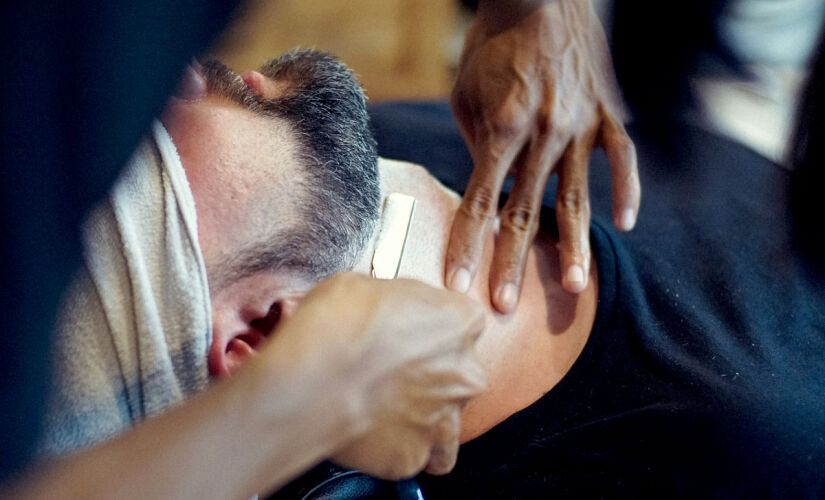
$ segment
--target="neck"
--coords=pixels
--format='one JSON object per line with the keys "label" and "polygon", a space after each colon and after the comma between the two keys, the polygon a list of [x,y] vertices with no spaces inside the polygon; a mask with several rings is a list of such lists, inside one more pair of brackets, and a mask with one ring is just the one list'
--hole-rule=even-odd
{"label": "neck", "polygon": [[[555,241],[540,232],[529,253],[519,305],[514,313],[507,315],[498,314],[490,307],[489,266],[493,255],[495,235],[489,236],[479,270],[467,294],[487,306],[487,321],[485,330],[477,344],[476,354],[487,372],[489,389],[468,404],[462,414],[462,443],[475,438],[516,412],[532,404],[560,381],[573,364],[584,347],[594,321],[598,287],[595,264],[591,265],[591,275],[588,288],[578,295],[570,295],[562,289],[559,256]],[[438,287],[443,287],[444,258],[453,217],[461,198],[445,188],[420,167],[381,160],[382,188],[385,195],[396,191],[416,196],[418,203],[398,277],[417,279]]]}
{"label": "neck", "polygon": [[[590,286],[577,296],[563,291],[556,241],[540,233],[529,253],[519,305],[513,314],[501,315],[489,307],[487,311],[487,326],[477,345],[477,354],[488,375],[489,388],[483,395],[469,403],[462,414],[462,442],[475,438],[516,412],[532,404],[556,385],[569,370],[583,349],[593,325],[597,299],[597,279],[595,262],[591,266]],[[490,298],[487,272],[482,272],[476,278],[471,295],[489,305]],[[491,236],[482,263],[483,269],[488,270],[495,240]]]}

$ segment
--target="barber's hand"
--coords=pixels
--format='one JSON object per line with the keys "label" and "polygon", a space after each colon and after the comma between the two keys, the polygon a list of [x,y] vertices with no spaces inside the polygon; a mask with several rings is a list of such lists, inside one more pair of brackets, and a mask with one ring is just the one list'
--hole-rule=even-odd
{"label": "barber's hand", "polygon": [[604,33],[587,0],[555,0],[533,10],[510,27],[492,24],[501,11],[480,11],[467,34],[458,77],[451,102],[456,119],[476,165],[460,208],[454,221],[446,259],[445,282],[450,289],[465,292],[477,271],[484,244],[496,218],[501,187],[507,174],[515,176],[515,185],[500,215],[501,223],[490,274],[490,288],[493,305],[501,312],[513,312],[518,301],[526,257],[539,225],[538,217],[547,179],[556,172],[559,176],[556,210],[560,239],[562,283],[567,292],[577,293],[586,288],[590,262],[589,233],[590,209],[587,180],[590,151],[597,146],[604,147],[612,167],[614,224],[621,230],[631,230],[635,224],[640,198],[635,149],[622,124],[622,106]]}
{"label": "barber's hand", "polygon": [[457,455],[461,408],[471,398],[480,394],[486,386],[485,373],[474,357],[474,344],[483,327],[484,318],[481,306],[460,294],[436,289],[412,280],[374,280],[358,274],[344,274],[323,282],[307,295],[287,326],[292,330],[315,336],[318,348],[325,351],[325,362],[337,366],[335,381],[351,406],[358,408],[360,430],[357,436],[331,458],[338,463],[382,478],[395,479],[412,476],[425,468],[434,473],[445,473],[452,469]]}

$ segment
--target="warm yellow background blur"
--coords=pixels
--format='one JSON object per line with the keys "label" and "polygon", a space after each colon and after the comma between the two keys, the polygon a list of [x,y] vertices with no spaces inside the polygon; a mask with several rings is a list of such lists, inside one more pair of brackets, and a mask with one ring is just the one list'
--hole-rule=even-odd
{"label": "warm yellow background blur", "polygon": [[237,71],[256,68],[266,60],[296,46],[315,48],[333,53],[353,69],[372,100],[395,98],[427,98],[448,95],[451,84],[450,65],[455,56],[458,7],[456,0],[248,0],[211,54]]}

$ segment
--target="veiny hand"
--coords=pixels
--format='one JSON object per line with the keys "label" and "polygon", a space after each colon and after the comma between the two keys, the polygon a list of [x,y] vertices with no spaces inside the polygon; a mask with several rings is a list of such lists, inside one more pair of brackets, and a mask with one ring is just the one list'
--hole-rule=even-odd
{"label": "veiny hand", "polygon": [[507,174],[516,176],[514,187],[500,214],[501,223],[490,274],[490,288],[493,305],[501,312],[513,312],[518,301],[526,255],[539,226],[538,216],[547,180],[552,173],[560,175],[556,207],[560,241],[562,278],[564,289],[575,294],[586,288],[590,262],[589,233],[590,209],[587,180],[589,154],[596,145],[605,148],[612,168],[614,224],[621,230],[630,230],[634,226],[641,199],[635,149],[622,124],[622,106],[604,33],[587,0],[555,0],[537,8],[503,31],[491,30],[491,20],[504,15],[494,10],[480,10],[467,35],[458,78],[450,103],[476,166],[453,224],[445,268],[445,283],[450,289],[465,292],[476,273],[484,242],[496,219],[500,189]]}
{"label": "veiny hand", "polygon": [[308,350],[324,352],[319,361],[332,366],[329,385],[337,385],[350,406],[357,409],[359,434],[331,458],[338,463],[382,478],[395,479],[412,476],[426,467],[432,473],[445,473],[452,469],[457,455],[461,408],[471,398],[480,394],[486,387],[485,373],[474,357],[474,344],[483,328],[484,316],[480,305],[457,293],[435,289],[413,280],[374,280],[358,274],[344,274],[323,282],[307,295],[294,315],[284,326],[284,331],[303,332],[303,341],[315,344]]}

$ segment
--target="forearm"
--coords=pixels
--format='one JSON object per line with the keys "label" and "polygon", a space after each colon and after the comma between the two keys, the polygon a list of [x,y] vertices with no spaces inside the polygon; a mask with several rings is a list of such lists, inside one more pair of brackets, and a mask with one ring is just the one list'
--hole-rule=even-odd
{"label": "forearm", "polygon": [[410,280],[375,280],[348,272],[321,283],[302,299],[301,307],[281,324],[264,347],[229,378],[163,416],[141,424],[115,440],[34,471],[13,490],[0,494],[12,498],[174,498],[245,498],[257,492],[273,490],[322,459],[341,453],[367,472],[384,477],[408,477],[426,467],[434,450],[457,440],[460,429],[442,423],[457,422],[460,407],[485,389],[484,374],[473,356],[473,346],[483,327],[483,314],[473,300]]}
{"label": "forearm", "polygon": [[246,498],[259,491],[274,489],[326,457],[355,436],[353,414],[336,402],[344,399],[317,384],[318,379],[328,381],[335,374],[315,373],[319,365],[310,363],[309,369],[291,369],[286,352],[283,357],[286,364],[276,374],[259,362],[169,413],[140,425],[116,439],[79,454],[38,468],[19,484],[11,498]]}

